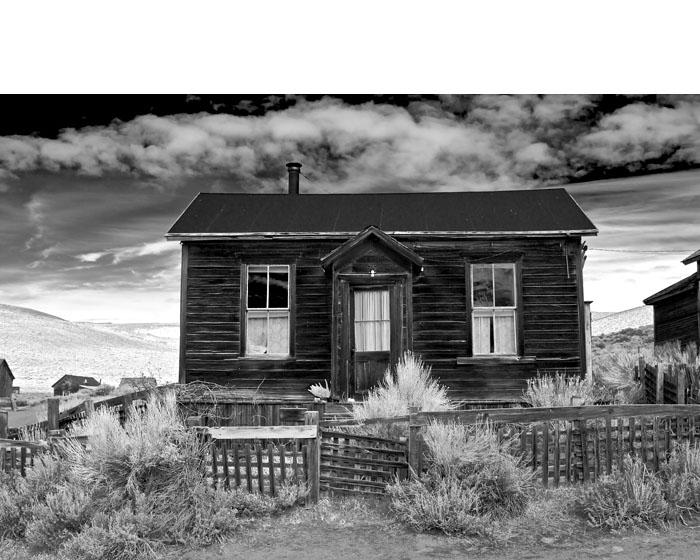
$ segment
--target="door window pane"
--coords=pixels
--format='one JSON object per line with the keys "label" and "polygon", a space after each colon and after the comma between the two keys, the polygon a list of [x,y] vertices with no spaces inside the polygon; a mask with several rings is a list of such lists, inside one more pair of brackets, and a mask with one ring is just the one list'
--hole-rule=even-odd
{"label": "door window pane", "polygon": [[390,309],[389,288],[367,290],[354,290],[354,307],[355,317],[354,321],[355,343],[355,350],[359,352],[390,351]]}

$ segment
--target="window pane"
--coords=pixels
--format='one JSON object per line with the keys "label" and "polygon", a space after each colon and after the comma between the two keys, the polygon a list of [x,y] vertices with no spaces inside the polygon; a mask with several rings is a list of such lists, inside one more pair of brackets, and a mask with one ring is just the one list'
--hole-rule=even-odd
{"label": "window pane", "polygon": [[493,292],[492,269],[491,265],[481,266],[474,265],[472,268],[473,304],[474,307],[489,307],[493,306]]}
{"label": "window pane", "polygon": [[473,354],[489,354],[492,352],[491,347],[491,316],[474,316],[473,323]]}
{"label": "window pane", "polygon": [[508,266],[509,267],[494,266],[495,294],[495,306],[506,306],[511,307],[515,306],[514,279],[514,269],[512,265]]}
{"label": "window pane", "polygon": [[269,282],[269,308],[288,308],[288,270],[286,266],[284,267],[270,267]]}
{"label": "window pane", "polygon": [[250,266],[248,269],[247,302],[249,309],[267,308],[267,267],[256,267]]}
{"label": "window pane", "polygon": [[268,325],[269,330],[268,337],[268,354],[288,354],[289,350],[289,324],[287,312],[271,312]]}
{"label": "window pane", "polygon": [[358,290],[354,291],[355,333],[355,350],[359,352],[378,351],[390,351],[390,322],[389,289],[376,289],[374,290]]}
{"label": "window pane", "polygon": [[495,354],[516,354],[515,333],[515,311],[506,313],[498,312],[495,317],[494,328],[494,336],[495,340],[494,347]]}
{"label": "window pane", "polygon": [[247,324],[246,337],[247,335],[246,353],[249,355],[259,355],[267,353],[267,316],[253,316],[249,313]]}

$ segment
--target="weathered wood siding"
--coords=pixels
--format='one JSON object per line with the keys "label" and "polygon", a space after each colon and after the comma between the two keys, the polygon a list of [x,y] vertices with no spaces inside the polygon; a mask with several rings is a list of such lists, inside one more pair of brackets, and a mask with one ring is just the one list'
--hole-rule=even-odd
{"label": "weathered wood siding", "polygon": [[[423,272],[412,274],[402,303],[402,345],[421,355],[457,399],[513,400],[520,397],[528,379],[540,371],[579,374],[581,370],[581,313],[584,306],[578,294],[579,273],[575,256],[580,247],[579,238],[459,239],[437,239],[426,236],[409,238],[396,236],[398,240],[426,260]],[[340,343],[340,333],[333,334],[333,278],[320,266],[320,259],[346,240],[297,240],[267,239],[252,241],[188,242],[184,316],[183,359],[186,381],[202,380],[248,388],[258,387],[267,394],[285,396],[308,395],[307,387],[326,378],[331,383],[331,347]],[[465,271],[466,264],[485,258],[498,261],[500,255],[506,262],[517,260],[521,263],[521,313],[523,354],[528,360],[471,359],[468,353],[471,324],[468,316]],[[241,357],[241,267],[243,263],[292,264],[296,265],[294,355],[288,359],[256,359]],[[372,263],[361,257],[352,269],[360,273]]]}
{"label": "weathered wood siding", "polygon": [[0,397],[6,398],[11,397],[12,391],[13,379],[10,373],[9,367],[5,361],[1,361],[0,364]]}
{"label": "weathered wood siding", "polygon": [[680,293],[654,303],[654,336],[655,344],[659,345],[676,340],[680,340],[682,345],[692,342],[700,344],[698,328],[698,299],[697,287]]}

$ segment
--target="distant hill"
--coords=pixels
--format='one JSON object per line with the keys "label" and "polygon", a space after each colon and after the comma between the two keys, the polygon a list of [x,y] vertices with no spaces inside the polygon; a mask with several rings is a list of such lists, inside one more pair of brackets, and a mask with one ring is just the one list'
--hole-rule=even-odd
{"label": "distant hill", "polygon": [[133,324],[129,325],[109,324],[75,323],[28,308],[0,304],[0,356],[6,359],[15,377],[15,385],[21,387],[21,391],[50,391],[53,383],[65,374],[71,374],[91,376],[116,386],[122,377],[137,377],[142,375],[156,378],[160,384],[177,381],[178,355],[178,326],[171,324]]}
{"label": "distant hill", "polygon": [[592,313],[592,335],[596,336],[620,331],[624,329],[630,328],[634,329],[648,325],[653,325],[653,307],[649,306],[641,306],[635,308],[619,312],[611,313],[605,313],[602,317],[597,318]]}

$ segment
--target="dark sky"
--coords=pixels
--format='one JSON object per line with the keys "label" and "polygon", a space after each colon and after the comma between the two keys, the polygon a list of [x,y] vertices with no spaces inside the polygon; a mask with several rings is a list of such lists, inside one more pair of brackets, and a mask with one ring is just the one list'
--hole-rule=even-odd
{"label": "dark sky", "polygon": [[565,185],[600,230],[600,236],[590,239],[584,289],[598,311],[613,311],[639,306],[643,298],[690,273],[679,261],[700,246],[700,95],[382,95],[378,96],[308,95],[189,95],[2,95],[0,103],[0,303],[28,306],[74,320],[177,321],[179,293],[179,245],[163,241],[163,235],[198,192],[283,192],[286,187],[285,161],[302,161],[301,192],[430,191],[520,189]]}

